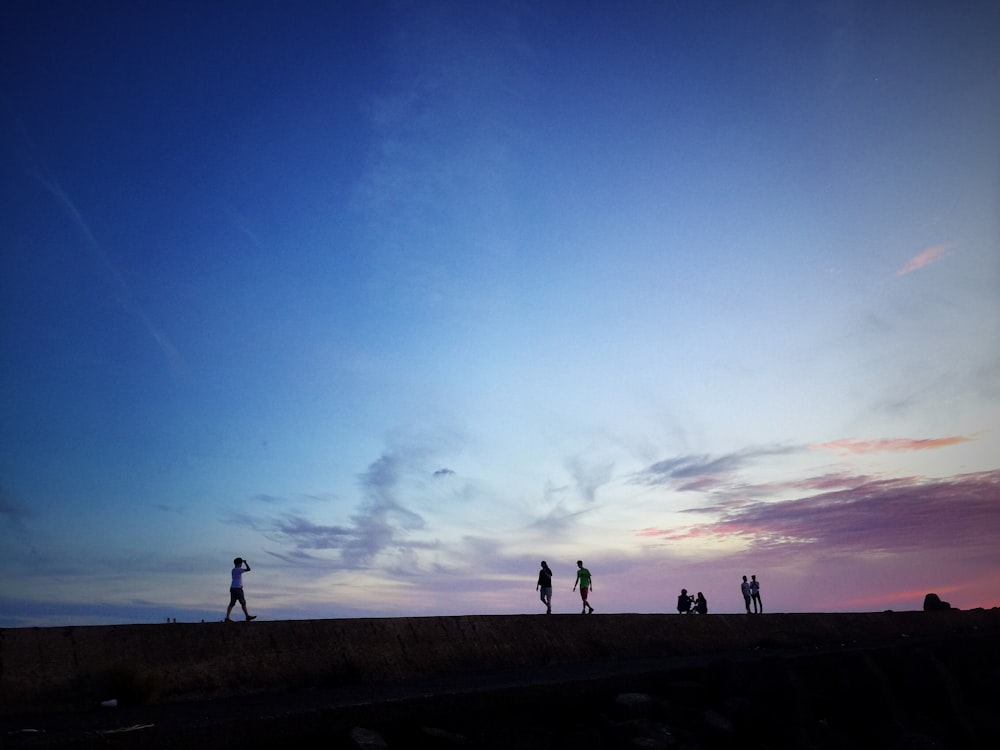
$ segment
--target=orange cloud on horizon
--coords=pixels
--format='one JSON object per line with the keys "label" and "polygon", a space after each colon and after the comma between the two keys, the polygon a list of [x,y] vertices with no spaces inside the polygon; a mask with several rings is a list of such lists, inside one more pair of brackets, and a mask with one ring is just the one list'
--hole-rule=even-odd
{"label": "orange cloud on horizon", "polygon": [[940,260],[948,251],[949,245],[943,244],[939,244],[928,247],[910,259],[896,272],[895,276],[900,276],[905,275]]}
{"label": "orange cloud on horizon", "polygon": [[862,454],[886,451],[905,451],[934,449],[968,442],[975,439],[963,436],[950,436],[952,437],[926,439],[888,438],[870,440],[842,439],[810,446],[812,449],[832,451],[841,455]]}

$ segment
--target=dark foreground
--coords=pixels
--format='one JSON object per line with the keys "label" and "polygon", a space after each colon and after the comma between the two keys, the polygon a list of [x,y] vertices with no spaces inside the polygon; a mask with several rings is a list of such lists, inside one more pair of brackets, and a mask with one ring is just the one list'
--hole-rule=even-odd
{"label": "dark foreground", "polygon": [[[306,678],[266,690],[202,685],[218,694],[209,699],[149,684],[137,665],[115,685],[108,676],[84,706],[35,705],[31,710],[13,711],[5,693],[0,742],[3,747],[160,747],[489,748],[991,748],[1000,746],[996,704],[1000,682],[1000,610],[974,612],[735,616],[698,618],[646,615],[534,618],[423,618],[409,634],[422,636],[407,643],[364,644],[370,662],[383,661],[381,676],[366,673],[356,664],[349,672],[328,671],[325,684]],[[28,643],[0,630],[4,648],[0,686],[12,687],[11,642]],[[498,664],[491,638],[501,634],[516,647],[509,653],[530,654],[535,664],[520,656]],[[550,631],[573,641],[536,654],[538,633]],[[480,665],[465,659],[470,643],[450,640],[459,625],[481,650]],[[289,623],[253,623],[270,627],[276,640],[301,632]],[[97,699],[114,687],[121,693],[118,708],[101,708]],[[329,643],[312,644],[318,661],[328,655]],[[189,652],[174,654],[173,661],[195,666]],[[377,627],[401,627],[401,621],[376,621]],[[123,633],[102,627],[100,635],[110,639]],[[249,637],[247,626],[223,636]],[[67,637],[66,633],[41,632],[39,638]],[[405,652],[405,665],[385,663]],[[79,690],[100,683],[78,679]],[[433,668],[428,655],[436,655],[443,668]],[[335,632],[352,626],[330,621]],[[238,658],[245,642],[227,657]]]}

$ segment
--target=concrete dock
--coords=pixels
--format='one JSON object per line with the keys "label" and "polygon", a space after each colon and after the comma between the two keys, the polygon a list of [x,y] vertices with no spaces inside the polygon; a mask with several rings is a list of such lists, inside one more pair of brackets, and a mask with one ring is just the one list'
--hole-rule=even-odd
{"label": "concrete dock", "polygon": [[774,650],[848,643],[875,643],[910,637],[945,637],[964,632],[1000,632],[1000,608],[988,610],[933,612],[827,613],[687,616],[656,614],[471,616],[407,618],[236,622],[0,629],[0,714],[82,709],[108,699],[153,703],[211,699],[317,686],[344,686],[510,669],[746,651],[763,647]]}

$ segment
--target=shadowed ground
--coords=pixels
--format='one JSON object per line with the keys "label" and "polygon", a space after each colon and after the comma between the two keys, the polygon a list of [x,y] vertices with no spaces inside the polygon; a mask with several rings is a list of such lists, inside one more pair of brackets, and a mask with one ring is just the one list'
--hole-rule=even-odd
{"label": "shadowed ground", "polygon": [[[871,683],[886,682],[904,664],[914,663],[927,648],[961,648],[960,662],[973,652],[996,665],[1000,609],[971,611],[681,616],[677,615],[626,615],[488,616],[16,629],[0,630],[0,700],[4,738],[21,746],[43,746],[61,743],[152,747],[225,745],[252,725],[251,735],[238,744],[260,746],[278,738],[344,735],[350,726],[370,723],[398,733],[419,717],[456,724],[457,717],[513,715],[541,702],[553,709],[615,693],[690,683],[694,694],[708,693],[708,684],[741,683],[733,674],[773,675],[775,657],[805,668],[822,687],[826,670],[848,697]],[[848,654],[858,662],[857,670],[842,672]],[[117,699],[118,709],[101,709],[100,701]],[[935,656],[926,671],[934,673],[942,657]]]}

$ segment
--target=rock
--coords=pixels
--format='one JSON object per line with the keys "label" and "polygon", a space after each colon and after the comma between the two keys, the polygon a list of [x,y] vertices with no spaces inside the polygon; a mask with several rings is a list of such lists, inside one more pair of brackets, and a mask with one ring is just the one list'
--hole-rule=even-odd
{"label": "rock", "polygon": [[613,740],[613,747],[620,748],[648,748],[656,750],[665,750],[677,746],[677,740],[671,728],[664,724],[647,719],[635,719],[617,723],[610,727],[608,734]]}
{"label": "rock", "polygon": [[935,611],[952,610],[950,603],[941,600],[937,594],[933,593],[929,593],[925,595],[923,606],[924,611]]}
{"label": "rock", "polygon": [[434,741],[435,745],[440,747],[464,746],[468,744],[468,738],[464,735],[438,728],[425,726],[421,728],[421,734],[424,739]]}
{"label": "rock", "polygon": [[360,750],[388,750],[388,745],[384,738],[376,731],[360,727],[355,727],[350,730],[349,736],[350,742],[350,747]]}
{"label": "rock", "polygon": [[719,711],[712,709],[705,709],[700,715],[703,724],[710,734],[716,736],[730,736],[734,735],[734,727],[731,721]]}
{"label": "rock", "polygon": [[652,696],[644,693],[622,693],[615,697],[614,702],[615,714],[620,717],[629,719],[634,718],[645,718],[650,716],[654,703]]}
{"label": "rock", "polygon": [[890,747],[890,750],[946,750],[949,746],[936,739],[925,734],[911,731],[907,731],[902,733]]}

